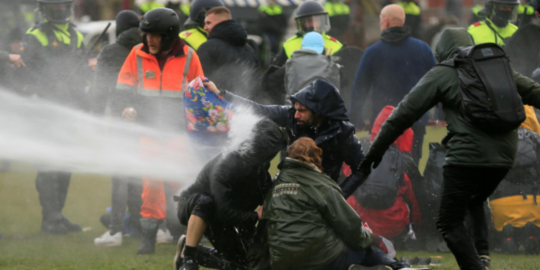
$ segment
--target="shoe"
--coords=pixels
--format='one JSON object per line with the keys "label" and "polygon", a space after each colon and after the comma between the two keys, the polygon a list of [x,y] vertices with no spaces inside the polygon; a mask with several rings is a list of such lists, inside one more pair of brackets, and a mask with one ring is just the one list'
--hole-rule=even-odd
{"label": "shoe", "polygon": [[60,235],[67,234],[68,230],[61,222],[57,221],[42,221],[41,229],[42,233],[53,235]]}
{"label": "shoe", "polygon": [[82,230],[81,226],[77,224],[70,222],[66,217],[62,215],[62,219],[61,223],[66,227],[69,232],[81,232]]}
{"label": "shoe", "polygon": [[141,218],[142,236],[141,241],[141,245],[137,251],[137,254],[141,255],[146,254],[153,254],[155,251],[156,240],[156,236],[158,231],[160,220],[153,218]]}
{"label": "shoe", "polygon": [[94,244],[97,246],[104,246],[108,247],[117,246],[121,246],[122,244],[122,238],[123,240],[122,232],[117,232],[116,234],[112,235],[111,236],[110,231],[106,231],[103,235],[99,237],[94,239]]}
{"label": "shoe", "polygon": [[176,253],[174,259],[174,270],[179,270],[183,263],[183,250],[185,243],[186,235],[181,235],[177,243]]}
{"label": "shoe", "polygon": [[183,260],[182,265],[179,269],[180,270],[197,270],[199,269],[199,265],[191,258],[184,258],[183,257],[182,262]]}
{"label": "shoe", "polygon": [[156,243],[159,244],[172,244],[173,242],[173,237],[167,229],[165,230],[159,229],[157,233],[156,239]]}
{"label": "shoe", "polygon": [[480,255],[480,259],[485,267],[486,270],[490,270],[490,256],[486,255]]}
{"label": "shoe", "polygon": [[[224,259],[219,255],[217,250],[213,248],[203,245],[199,244],[196,249],[195,253],[192,258],[194,264],[213,269],[243,269],[243,267],[239,266]],[[186,241],[186,235],[181,235],[177,243],[176,253],[174,259],[174,264],[175,270],[181,269],[185,261],[184,254],[184,249]]]}

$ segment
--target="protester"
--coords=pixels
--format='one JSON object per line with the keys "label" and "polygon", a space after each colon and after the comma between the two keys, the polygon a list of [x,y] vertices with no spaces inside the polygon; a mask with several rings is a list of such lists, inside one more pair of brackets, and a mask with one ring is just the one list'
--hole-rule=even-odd
{"label": "protester", "polygon": [[[423,236],[423,217],[419,203],[419,198],[425,197],[415,195],[423,191],[422,177],[418,169],[418,165],[412,160],[411,154],[413,146],[413,129],[408,129],[392,144],[392,150],[386,153],[388,161],[385,166],[379,166],[363,185],[355,191],[354,196],[350,196],[347,201],[356,212],[368,224],[373,233],[384,237],[392,241],[395,247],[401,249],[416,247],[414,240],[424,241],[419,237]],[[394,106],[386,106],[378,115],[373,125],[371,133],[371,142],[375,139],[382,125],[394,110]]]}
{"label": "protester", "polygon": [[[256,224],[260,217],[254,210],[263,203],[264,198],[271,185],[271,177],[268,172],[270,162],[280,150],[286,146],[286,137],[276,124],[267,119],[262,119],[254,127],[249,138],[242,143],[240,148],[217,156],[207,163],[198,176],[194,184],[182,193],[179,198],[178,217],[182,224],[187,225],[187,235],[180,238],[175,259],[175,269],[188,270],[199,269],[199,265],[210,268],[229,269],[245,269],[246,261],[246,251],[251,243]],[[215,249],[198,244],[204,235],[212,244]]]}
{"label": "protester", "polygon": [[184,24],[185,30],[180,33],[180,37],[185,44],[189,46],[195,50],[198,50],[201,45],[207,41],[207,32],[203,29],[205,24],[205,15],[208,10],[215,7],[225,7],[224,3],[220,0],[194,0],[191,4],[189,17]]}
{"label": "protester", "polygon": [[355,128],[348,120],[344,103],[338,91],[334,86],[323,80],[317,80],[297,93],[291,96],[292,106],[264,106],[237,96],[227,91],[221,91],[211,82],[204,83],[209,89],[232,103],[252,108],[256,113],[269,118],[287,130],[290,144],[301,137],[311,137],[323,151],[323,169],[328,176],[337,182],[340,175],[340,169],[344,162],[354,169],[341,186],[344,198],[348,198],[361,183],[362,179],[361,172],[357,169],[364,156],[359,142],[355,135]]}
{"label": "protester", "polygon": [[[487,234],[487,227],[483,205],[487,197],[491,194],[513,165],[517,146],[517,133],[510,128],[524,118],[521,102],[513,102],[519,99],[493,96],[494,102],[508,102],[507,106],[512,107],[512,121],[498,121],[496,126],[479,124],[480,119],[471,122],[472,113],[462,111],[461,80],[456,69],[447,65],[443,61],[452,59],[457,52],[462,52],[459,47],[472,46],[472,41],[465,29],[448,29],[443,34],[436,50],[436,58],[444,64],[430,70],[402,101],[385,123],[372,144],[360,170],[366,173],[379,164],[385,151],[405,129],[409,127],[427,111],[438,103],[442,103],[448,125],[448,133],[443,142],[448,149],[444,171],[443,188],[437,226],[448,246],[453,253],[461,269],[484,269],[489,268],[490,261]],[[516,72],[505,77],[500,74],[491,74],[482,80],[494,80],[505,79],[499,83],[506,85],[513,91],[512,84],[516,86],[517,92],[509,95],[519,95],[524,103],[540,107],[540,85]],[[467,211],[471,212],[473,236],[469,236],[464,225],[465,216]],[[490,62],[493,68],[500,68],[508,62]],[[485,132],[489,127],[499,131]],[[489,49],[493,51],[497,48],[490,45]]]}
{"label": "protester", "polygon": [[[396,106],[401,102],[403,98],[413,87],[436,63],[430,47],[424,42],[410,36],[410,31],[404,26],[406,14],[399,5],[387,5],[381,12],[380,17],[381,41],[369,47],[365,52],[358,68],[354,84],[351,93],[351,102],[349,115],[354,125],[358,128],[363,128],[365,124],[362,112],[369,94],[372,90],[372,101],[370,123],[373,123],[379,112],[387,105]],[[413,126],[414,140],[412,155],[417,164],[422,155],[423,139],[426,132],[425,127],[429,117],[425,115],[420,121]]]}
{"label": "protester", "polygon": [[[214,7],[206,12],[205,23],[204,30],[208,32],[208,41],[201,45],[197,51],[204,71],[205,75],[213,80],[218,87],[225,89],[235,89],[242,96],[247,97],[249,94],[241,90],[250,89],[255,80],[254,76],[260,65],[256,51],[247,43],[247,32],[240,24],[233,20],[230,11],[225,7]],[[246,85],[242,86],[243,81]]]}
{"label": "protester", "polygon": [[312,139],[303,137],[297,140],[288,147],[287,158],[279,164],[280,172],[264,201],[263,216],[262,220],[267,222],[268,234],[268,242],[272,269],[320,269],[347,270],[354,264],[360,264],[368,266],[383,265],[389,265],[393,269],[402,269],[406,266],[389,258],[377,247],[370,246],[372,242],[380,242],[382,238],[373,236],[371,230],[364,227],[360,218],[342,197],[340,188],[332,179],[323,173],[321,157],[323,153]]}
{"label": "protester", "polygon": [[[184,44],[178,36],[180,24],[178,16],[173,10],[165,8],[156,8],[145,14],[141,21],[140,30],[143,34],[143,43],[134,47],[128,56],[118,76],[117,87],[114,100],[116,106],[123,108],[122,117],[126,120],[131,121],[164,131],[183,131],[186,125],[182,98],[189,81],[204,75],[199,60],[195,51]],[[143,177],[143,187],[141,212],[142,242],[137,254],[145,254],[154,253],[157,232],[160,224],[167,218],[167,225],[175,237],[179,238],[179,225],[174,227],[174,209],[172,205],[172,195],[179,187],[170,183],[165,183],[158,179]],[[142,137],[140,141],[142,154],[147,158],[151,158],[155,155],[159,155],[158,149],[179,149],[177,140],[164,141],[159,138]]]}
{"label": "protester", "polygon": [[[72,10],[73,0],[68,0],[60,2],[53,0],[38,0],[38,8],[45,21],[28,30],[25,36],[21,52],[22,59],[26,65],[26,69],[22,70],[25,77],[23,91],[30,95],[61,104],[65,106],[70,106],[80,110],[85,109],[84,80],[85,74],[83,67],[87,60],[80,57],[84,49],[83,36],[80,32],[76,31],[70,21]],[[81,231],[81,227],[69,221],[62,213],[70,183],[71,173],[65,172],[38,171],[36,178],[36,187],[39,193],[40,203],[42,207],[42,217],[41,232],[48,234],[63,234],[70,232]]]}

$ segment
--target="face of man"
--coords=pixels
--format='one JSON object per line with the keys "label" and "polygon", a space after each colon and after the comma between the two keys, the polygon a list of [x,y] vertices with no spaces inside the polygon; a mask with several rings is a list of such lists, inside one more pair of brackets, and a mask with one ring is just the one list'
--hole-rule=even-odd
{"label": "face of man", "polygon": [[213,28],[218,24],[224,20],[220,18],[214,14],[209,14],[205,19],[205,23],[204,30],[208,32],[206,33],[210,33]]}
{"label": "face of man", "polygon": [[294,117],[297,122],[299,126],[311,127],[314,123],[314,117],[313,112],[303,105],[296,101],[294,106],[296,111]]}
{"label": "face of man", "polygon": [[160,34],[148,33],[146,35],[146,39],[148,44],[149,50],[151,54],[157,54],[160,52],[161,44],[161,40],[162,38]]}

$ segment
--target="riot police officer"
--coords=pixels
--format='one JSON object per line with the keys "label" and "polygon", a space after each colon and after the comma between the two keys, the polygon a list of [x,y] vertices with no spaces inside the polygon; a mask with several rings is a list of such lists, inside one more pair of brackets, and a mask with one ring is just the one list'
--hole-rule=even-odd
{"label": "riot police officer", "polygon": [[184,24],[185,30],[180,33],[180,37],[187,45],[196,50],[204,43],[207,41],[207,32],[203,29],[204,27],[205,13],[210,9],[216,7],[225,6],[221,0],[194,0],[191,4],[188,20]]}
{"label": "riot police officer", "polygon": [[485,16],[484,20],[474,23],[468,27],[468,31],[471,36],[475,44],[486,43],[494,43],[504,47],[508,41],[519,28],[510,21],[516,21],[517,15],[517,8],[520,3],[519,0],[488,0],[483,10],[479,11]]}
{"label": "riot police officer", "polygon": [[[28,30],[23,39],[21,50],[22,57],[27,66],[25,73],[27,84],[25,88],[28,93],[50,101],[79,108],[84,104],[84,83],[78,71],[76,75],[73,70],[83,71],[79,66],[85,63],[81,56],[84,51],[83,35],[74,29],[74,25],[69,22],[72,15],[72,7],[74,0],[37,0],[39,13],[42,18],[42,22]],[[61,172],[39,171],[36,180],[36,184],[42,209],[42,222],[41,231],[48,234],[64,234],[70,231],[81,231],[81,227],[70,222],[62,213],[72,173]]]}
{"label": "riot police officer", "polygon": [[319,2],[312,1],[306,1],[299,6],[297,10],[295,19],[298,31],[297,34],[285,41],[283,45],[283,48],[274,61],[274,65],[283,66],[290,57],[294,51],[300,49],[304,34],[314,31],[319,33],[323,36],[325,43],[325,47],[327,54],[331,55],[340,50],[343,46],[338,40],[326,34],[331,29],[328,13]]}

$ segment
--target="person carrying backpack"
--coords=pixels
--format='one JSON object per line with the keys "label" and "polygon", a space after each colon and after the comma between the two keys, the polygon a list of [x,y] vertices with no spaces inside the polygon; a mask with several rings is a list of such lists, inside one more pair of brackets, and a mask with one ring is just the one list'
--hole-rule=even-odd
{"label": "person carrying backpack", "polygon": [[[421,191],[421,176],[417,165],[412,159],[411,154],[413,142],[413,131],[409,128],[397,139],[385,155],[381,164],[347,201],[350,206],[356,211],[376,234],[392,240],[397,245],[403,245],[405,240],[412,236],[414,231],[419,231],[422,225],[422,216],[415,191]],[[374,122],[371,134],[371,140],[375,138],[384,122],[394,110],[394,106],[385,106]]]}
{"label": "person carrying backpack", "polygon": [[[441,101],[446,118],[448,133],[442,142],[448,149],[444,171],[444,178],[440,209],[437,221],[437,227],[456,259],[461,269],[482,270],[489,269],[490,260],[487,233],[487,226],[483,204],[512,167],[517,149],[517,128],[525,119],[523,103],[540,108],[540,85],[528,78],[511,70],[503,50],[497,45],[489,43],[472,46],[473,42],[465,29],[457,28],[445,30],[435,52],[438,61],[453,60],[453,64],[436,66],[425,75],[398,106],[382,127],[360,167],[364,174],[368,174],[374,164],[375,168],[381,161],[386,150],[401,134],[431,108]],[[468,210],[472,215],[472,235],[467,234],[464,224],[465,215]]]}

